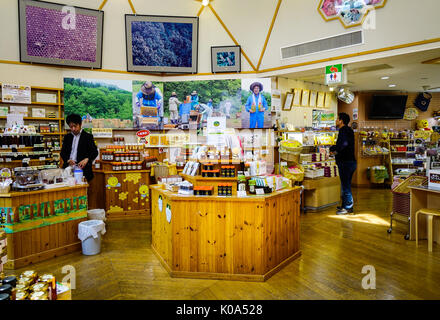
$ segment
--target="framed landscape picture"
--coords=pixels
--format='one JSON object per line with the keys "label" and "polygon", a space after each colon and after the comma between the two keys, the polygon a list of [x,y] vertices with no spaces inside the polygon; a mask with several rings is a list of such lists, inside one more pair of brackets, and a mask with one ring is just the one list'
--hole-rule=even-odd
{"label": "framed landscape picture", "polygon": [[227,72],[241,72],[241,46],[215,46],[211,48],[211,65],[212,73]]}
{"label": "framed landscape picture", "polygon": [[100,69],[102,66],[102,40],[104,16],[104,12],[102,11],[47,2],[30,0],[19,0],[20,61],[24,62]]}
{"label": "framed landscape picture", "polygon": [[293,93],[289,92],[286,94],[285,102],[283,107],[283,111],[290,111],[292,107],[293,97]]}
{"label": "framed landscape picture", "polygon": [[182,73],[197,73],[198,53],[198,17],[179,17],[163,16],[141,15],[131,15],[125,14],[126,30],[127,70],[135,72]]}

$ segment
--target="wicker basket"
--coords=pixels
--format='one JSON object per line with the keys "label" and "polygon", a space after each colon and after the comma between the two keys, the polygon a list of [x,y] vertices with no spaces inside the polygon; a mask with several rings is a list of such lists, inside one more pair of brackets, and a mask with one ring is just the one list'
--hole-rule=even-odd
{"label": "wicker basket", "polygon": [[396,213],[401,215],[410,216],[410,193],[402,193],[394,192],[393,190],[393,213]]}
{"label": "wicker basket", "polygon": [[297,164],[301,163],[300,162],[300,154],[298,153],[293,153],[281,152],[280,154],[280,158],[283,160],[296,163]]}
{"label": "wicker basket", "polygon": [[158,180],[158,178],[161,177],[165,177],[169,175],[169,169],[167,165],[155,165],[154,170],[154,175],[157,182]]}

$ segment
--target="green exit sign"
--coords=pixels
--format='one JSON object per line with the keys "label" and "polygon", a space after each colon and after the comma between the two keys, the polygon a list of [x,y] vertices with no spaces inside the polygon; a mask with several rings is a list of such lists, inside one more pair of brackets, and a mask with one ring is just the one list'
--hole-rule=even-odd
{"label": "green exit sign", "polygon": [[326,84],[328,85],[339,84],[343,82],[343,65],[341,64],[338,64],[334,65],[326,66]]}

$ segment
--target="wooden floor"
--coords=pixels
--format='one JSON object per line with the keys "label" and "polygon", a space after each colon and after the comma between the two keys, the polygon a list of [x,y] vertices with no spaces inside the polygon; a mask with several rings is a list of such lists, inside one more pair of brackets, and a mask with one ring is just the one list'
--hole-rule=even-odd
{"label": "wooden floor", "polygon": [[[354,189],[356,215],[339,217],[335,215],[335,207],[320,213],[310,213],[301,216],[301,244],[302,256],[291,263],[264,283],[242,282],[218,280],[197,280],[170,278],[168,274],[161,266],[151,249],[151,220],[112,221],[107,223],[107,233],[104,237],[101,254],[96,256],[84,256],[79,252],[37,264],[32,267],[8,272],[18,274],[26,269],[34,269],[40,272],[52,272],[61,280],[61,268],[65,265],[75,266],[77,275],[76,290],[72,290],[73,299],[216,299],[248,299],[252,300],[273,299],[440,299],[440,245],[434,244],[433,252],[428,254],[426,241],[420,241],[419,248],[415,248],[415,241],[404,241],[405,225],[399,225],[391,235],[387,233],[391,203],[391,191],[385,190]],[[365,275],[361,272],[364,265],[371,265],[376,268],[376,290],[363,290],[362,279]]]}

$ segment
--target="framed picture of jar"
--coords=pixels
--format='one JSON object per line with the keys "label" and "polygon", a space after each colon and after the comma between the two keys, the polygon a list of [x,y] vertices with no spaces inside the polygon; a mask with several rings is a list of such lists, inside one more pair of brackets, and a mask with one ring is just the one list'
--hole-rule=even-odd
{"label": "framed picture of jar", "polygon": [[283,111],[290,111],[292,107],[293,98],[293,94],[292,92],[288,92],[287,94],[286,92],[286,96],[283,108]]}
{"label": "framed picture of jar", "polygon": [[306,89],[303,89],[302,92],[301,106],[306,107],[310,106],[309,105],[309,102],[310,90]]}
{"label": "framed picture of jar", "polygon": [[317,91],[312,90],[310,91],[309,106],[312,107],[316,107],[317,101]]}
{"label": "framed picture of jar", "polygon": [[211,67],[212,73],[231,72],[241,72],[241,46],[215,46],[211,48]]}
{"label": "framed picture of jar", "polygon": [[301,106],[301,99],[302,93],[302,89],[295,88],[293,94],[294,92],[293,102],[293,106]]}
{"label": "framed picture of jar", "polygon": [[22,62],[101,69],[102,65],[103,31],[104,15],[103,11],[71,6],[55,3],[30,0],[18,0],[20,47],[20,61]]}

